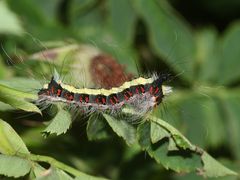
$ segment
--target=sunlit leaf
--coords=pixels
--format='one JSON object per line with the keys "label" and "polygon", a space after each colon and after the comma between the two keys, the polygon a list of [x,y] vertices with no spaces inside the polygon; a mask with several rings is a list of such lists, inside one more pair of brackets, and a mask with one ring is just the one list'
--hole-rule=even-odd
{"label": "sunlit leaf", "polygon": [[0,174],[5,176],[18,178],[19,177],[23,176],[30,172],[31,166],[31,162],[25,159],[15,156],[11,156],[0,154]]}
{"label": "sunlit leaf", "polygon": [[190,143],[188,139],[183,136],[180,132],[169,124],[162,120],[158,118],[156,118],[152,116],[151,118],[150,116],[151,121],[155,122],[156,123],[160,126],[164,128],[170,133],[176,144],[180,147],[184,149],[192,149],[192,151],[195,147]]}
{"label": "sunlit leaf", "polygon": [[35,112],[40,113],[41,115],[41,111],[38,108],[38,107],[28,101],[32,100],[36,100],[38,98],[37,94],[33,94],[20,91],[16,90],[0,84],[0,101],[1,101],[12,106],[12,107],[24,110],[24,111]]}
{"label": "sunlit leaf", "polygon": [[0,1],[0,25],[1,23],[0,30],[0,34],[8,34],[21,35],[23,33],[23,29],[19,20],[17,16],[12,11],[11,12],[7,6],[6,1],[2,0],[4,1]]}
{"label": "sunlit leaf", "polygon": [[25,78],[24,78],[17,77],[6,80],[0,80],[0,84],[12,88],[16,90],[22,91],[31,94],[37,94],[38,90],[40,90],[42,87],[41,83],[35,79]]}
{"label": "sunlit leaf", "polygon": [[227,168],[218,162],[205,152],[204,152],[202,156],[202,160],[204,165],[202,172],[200,169],[200,174],[201,174],[207,177],[217,177],[231,175],[237,175],[237,173]]}
{"label": "sunlit leaf", "polygon": [[174,140],[173,138],[169,138],[168,152],[169,151],[178,151],[179,149],[177,146],[177,145]]}
{"label": "sunlit leaf", "polygon": [[0,103],[0,111],[3,111],[14,110],[14,108],[8,104],[1,102]]}
{"label": "sunlit leaf", "polygon": [[3,154],[12,155],[18,153],[28,154],[29,152],[26,146],[20,137],[9,124],[2,120],[0,120],[0,152]]}
{"label": "sunlit leaf", "polygon": [[151,139],[152,143],[155,143],[164,138],[169,137],[170,137],[170,136],[169,132],[160,126],[158,126],[160,125],[154,122],[151,122]]}

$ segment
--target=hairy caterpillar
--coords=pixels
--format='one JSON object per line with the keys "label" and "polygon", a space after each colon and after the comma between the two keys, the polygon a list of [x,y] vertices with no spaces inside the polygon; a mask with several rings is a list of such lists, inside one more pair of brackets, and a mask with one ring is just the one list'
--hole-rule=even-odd
{"label": "hairy caterpillar", "polygon": [[110,89],[94,89],[86,88],[78,89],[72,86],[62,83],[57,72],[56,72],[49,83],[44,85],[42,89],[38,93],[39,98],[38,101],[39,104],[59,102],[63,102],[68,104],[70,106],[81,109],[84,113],[97,112],[119,112],[125,106],[129,106],[139,113],[140,116],[146,113],[151,110],[162,102],[163,97],[171,92],[171,87],[162,85],[163,83],[169,79],[169,75],[160,75],[154,74],[151,78],[146,78],[140,77],[124,83],[118,87],[113,87]]}
{"label": "hairy caterpillar", "polygon": [[[171,88],[162,84],[169,80],[169,74],[154,74],[147,78],[141,77],[133,79],[133,74],[126,74],[123,66],[117,63],[111,56],[95,51],[87,63],[80,62],[84,64],[89,64],[88,69],[85,71],[91,73],[92,81],[97,85],[95,88],[82,88],[78,89],[63,82],[64,78],[62,80],[56,70],[53,77],[52,75],[51,81],[41,87],[37,93],[39,98],[35,103],[44,109],[53,104],[62,103],[67,107],[72,110],[86,114],[96,112],[107,112],[111,114],[121,113],[123,108],[127,106],[133,109],[138,114],[138,118],[140,118],[150,111],[156,106],[160,104],[165,96],[171,92]],[[48,65],[52,66],[49,59],[53,60],[52,54],[57,55],[57,49],[44,51],[36,54],[31,57],[33,59],[47,59]],[[83,46],[72,46],[67,48],[70,49],[70,54],[78,50],[82,50],[91,49]],[[73,74],[73,76],[81,79],[81,76]],[[97,89],[96,87],[102,87],[102,88]],[[72,68],[70,67],[70,73]]]}

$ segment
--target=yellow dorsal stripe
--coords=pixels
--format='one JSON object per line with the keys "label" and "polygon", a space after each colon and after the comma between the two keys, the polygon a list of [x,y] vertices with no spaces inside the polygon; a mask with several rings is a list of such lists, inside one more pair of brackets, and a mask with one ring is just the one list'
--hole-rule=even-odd
{"label": "yellow dorsal stripe", "polygon": [[[70,92],[75,93],[83,94],[96,95],[103,94],[101,95],[107,96],[121,92],[126,89],[132,87],[130,86],[143,85],[148,84],[153,82],[156,79],[154,78],[146,78],[140,77],[131,81],[125,82],[122,86],[118,87],[114,87],[108,90],[106,89],[98,89],[82,88],[78,89],[72,86],[64,84],[59,81],[58,83],[60,84],[63,89],[65,89]],[[47,89],[48,87],[48,85],[44,85],[44,88]]]}

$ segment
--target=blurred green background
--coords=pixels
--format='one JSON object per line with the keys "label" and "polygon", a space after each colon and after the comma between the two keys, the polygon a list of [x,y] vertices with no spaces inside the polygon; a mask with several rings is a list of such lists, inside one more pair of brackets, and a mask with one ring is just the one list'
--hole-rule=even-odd
{"label": "blurred green background", "polygon": [[[0,50],[0,77],[2,81],[16,76],[15,70],[8,66],[9,59],[24,58],[38,51],[55,47],[64,47],[73,44],[87,44],[113,56],[120,63],[126,66],[129,73],[138,74],[147,74],[154,71],[171,73],[175,78],[170,82],[174,90],[174,94],[164,100],[164,104],[155,113],[160,116],[178,129],[193,143],[207,150],[211,155],[238,172],[240,172],[240,48],[240,0],[214,0],[210,1],[204,0],[195,1],[173,0],[169,1],[163,0],[38,0],[1,0],[0,5],[0,40],[2,48]],[[100,175],[114,179],[202,179],[194,174],[178,174],[166,170],[136,148],[128,147],[113,135],[109,138],[97,141],[87,141],[85,122],[76,122],[66,134],[59,137],[50,137],[46,140],[42,138],[40,133],[43,127],[41,123],[26,123],[27,119],[17,121],[14,117],[18,116],[20,112],[9,113],[1,103],[0,106],[0,117],[8,120],[21,136],[31,151],[38,154],[47,154],[91,174]]]}

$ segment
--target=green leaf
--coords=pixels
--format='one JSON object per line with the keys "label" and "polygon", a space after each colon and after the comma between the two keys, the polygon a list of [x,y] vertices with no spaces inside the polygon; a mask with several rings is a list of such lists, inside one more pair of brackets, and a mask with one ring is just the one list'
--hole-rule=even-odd
{"label": "green leaf", "polygon": [[240,52],[238,46],[240,39],[240,23],[238,22],[229,27],[225,33],[225,34],[222,41],[221,49],[220,49],[222,53],[221,54],[222,59],[221,62],[219,77],[219,83],[221,84],[228,85],[235,82],[236,81],[240,78],[240,73],[239,68],[238,70],[239,64]]}
{"label": "green leaf", "polygon": [[179,131],[166,122],[158,118],[151,116],[150,119],[150,121],[157,123],[158,125],[164,128],[170,133],[174,140],[176,144],[180,147],[184,149],[189,149],[194,150],[195,148],[195,146],[190,143],[188,139],[183,136]]}
{"label": "green leaf", "polygon": [[[35,79],[34,79],[18,77],[13,77],[13,78],[6,80],[0,80],[0,84],[14,89],[17,90],[29,93],[30,94],[37,94],[37,91],[41,89],[42,87],[41,82]],[[25,68],[21,68],[22,71]]]}
{"label": "green leaf", "polygon": [[70,10],[73,26],[81,31],[80,34],[83,33],[85,34],[83,35],[89,36],[89,34],[94,33],[94,32],[99,30],[99,27],[103,27],[103,25],[105,22],[105,20],[102,15],[101,12],[100,8],[93,8],[100,2],[98,2],[94,0],[85,0],[83,1],[73,1],[71,4]]}
{"label": "green leaf", "polygon": [[[207,144],[212,147],[219,147],[223,142],[227,140],[226,136],[227,136],[225,124],[225,122],[223,118],[220,113],[221,109],[219,108],[221,107],[216,97],[209,96],[201,101],[199,104],[202,106],[200,107],[199,108],[199,112],[202,112],[203,114],[203,122],[206,129],[207,134],[207,138],[205,138],[206,144]],[[217,124],[217,129],[216,127]]]}
{"label": "green leaf", "polygon": [[[172,104],[170,105],[177,104],[174,108],[178,107],[178,117],[176,118],[181,118],[181,124],[177,127],[185,127],[185,134],[189,139],[190,141],[199,146],[203,147],[208,146],[213,147],[217,147],[223,143],[226,137],[226,128],[224,122],[223,116],[219,112],[221,111],[221,107],[219,103],[219,94],[222,90],[219,88],[214,88],[201,86],[197,86],[196,91],[191,92],[189,91],[180,91],[178,98],[181,100],[178,102],[174,101],[168,102]],[[218,128],[216,128],[216,124],[218,124]],[[174,111],[174,109],[171,110]]]}
{"label": "green leaf", "polygon": [[12,106],[12,107],[24,110],[25,111],[31,112],[35,112],[41,114],[41,112],[38,108],[38,107],[31,103],[26,100],[37,100],[38,96],[35,94],[28,93],[16,90],[0,84],[0,101],[1,101]]}
{"label": "green leaf", "polygon": [[[42,48],[42,43],[38,41],[40,39],[41,41],[46,40],[58,39],[62,39],[67,36],[67,37],[71,37],[71,33],[67,32],[66,28],[60,25],[60,23],[56,17],[56,14],[58,9],[59,1],[53,0],[55,1],[50,1],[42,0],[44,1],[30,0],[24,0],[18,1],[12,0],[8,0],[8,3],[12,10],[21,16],[21,17],[24,21],[24,25],[25,30],[30,33],[26,33],[27,36],[24,39],[24,43],[26,47],[34,47],[39,49],[40,45]],[[56,33],[51,33],[54,32]]]}
{"label": "green leaf", "polygon": [[[25,17],[28,22],[29,23],[25,23],[29,26],[37,24],[42,25],[44,24],[44,14],[40,10],[38,5],[32,1],[27,0],[19,1],[9,0],[8,3],[11,8],[17,13],[23,15],[21,16]],[[46,21],[47,19],[47,18],[45,19]]]}
{"label": "green leaf", "polygon": [[160,125],[154,122],[151,122],[151,141],[153,144],[166,137],[170,137],[170,136],[169,132],[160,126],[158,126]]}
{"label": "green leaf", "polygon": [[0,101],[0,111],[8,111],[13,110],[15,109],[11,106],[7,104]]}
{"label": "green leaf", "polygon": [[[177,73],[181,73],[181,76],[187,80],[193,80],[194,55],[195,49],[195,43],[193,35],[187,24],[181,19],[177,16],[173,9],[171,9],[167,2],[163,0],[161,1],[152,0],[148,1],[142,0],[134,0],[134,6],[136,10],[145,23],[148,29],[149,35],[150,44],[153,48],[158,56],[162,57]],[[154,18],[152,17],[154,13]]]}
{"label": "green leaf", "polygon": [[111,1],[107,1],[109,6],[110,14],[109,16],[110,20],[110,26],[120,41],[124,44],[128,45],[128,46],[132,45],[134,38],[133,40],[134,34],[134,27],[136,23],[136,15],[132,6],[131,1],[125,0],[118,1],[110,0]]}
{"label": "green leaf", "polygon": [[[63,169],[60,169],[56,167],[54,167],[54,163],[52,162],[55,162],[55,166],[56,165],[56,161],[53,160],[51,163],[50,161],[51,167],[48,169],[46,169],[42,167],[38,164],[35,164],[34,167],[33,171],[35,176],[37,180],[50,180],[54,179],[59,180],[70,180],[74,179],[78,180],[82,179],[96,180],[106,180],[105,178],[97,177],[86,174],[79,171],[77,173],[82,175],[79,175],[74,178],[67,174],[64,170],[65,170],[62,163],[58,162],[62,166],[61,168]],[[78,171],[70,167],[66,167],[69,169],[71,169],[71,171]],[[41,161],[41,156],[39,156],[39,161]],[[69,170],[68,173],[70,173]]]}
{"label": "green leaf", "polygon": [[[189,142],[183,135],[170,125],[165,122],[163,122],[159,119],[151,117],[152,123],[151,121],[147,121],[139,126],[137,132],[139,143],[143,150],[146,150],[152,158],[154,158],[157,162],[162,164],[165,168],[169,168],[177,172],[189,172],[197,170],[202,175],[208,177],[219,177],[229,175],[236,175],[236,173],[225,167],[221,164],[209,156],[206,152],[195,146],[189,143]],[[171,136],[166,134],[165,138],[161,133],[159,136],[161,139],[156,143],[152,145],[152,127],[156,126],[158,125],[165,128]],[[161,131],[161,129],[156,127],[153,129],[157,129]],[[159,134],[154,135],[158,137],[158,135]],[[151,125],[155,122],[156,124]]]}
{"label": "green leaf", "polygon": [[240,140],[239,142],[240,136],[240,118],[239,120],[240,114],[240,108],[239,104],[240,100],[240,91],[238,90],[234,91],[236,92],[230,91],[232,92],[225,92],[221,97],[221,104],[225,111],[225,119],[226,125],[225,123],[225,128],[227,132],[227,136],[228,146],[230,146],[231,150],[236,158],[239,160],[240,158]]}
{"label": "green leaf", "polygon": [[198,167],[201,165],[201,161],[200,157],[196,154],[192,152],[188,151],[170,151],[168,150],[176,149],[178,148],[172,148],[172,145],[168,145],[170,144],[165,140],[166,141],[162,141],[160,145],[151,147],[148,151],[151,157],[152,155],[158,163],[161,163],[166,169],[170,169],[169,168],[177,172],[188,172],[193,171]]}
{"label": "green leaf", "polygon": [[[180,127],[184,127],[185,133],[185,134],[189,139],[192,142],[197,145],[202,147],[206,146],[206,132],[208,132],[207,127],[208,129],[208,127],[204,125],[204,122],[209,120],[205,111],[208,108],[201,105],[207,97],[205,97],[198,92],[197,93],[190,91],[180,91],[182,92],[178,94],[181,101],[177,103],[178,111],[177,118],[179,118],[182,123]],[[181,94],[182,96],[184,98],[181,98]],[[170,102],[173,103],[175,102]],[[212,122],[207,122],[210,123]]]}
{"label": "green leaf", "polygon": [[68,129],[69,129],[72,122],[70,113],[59,106],[58,108],[58,112],[57,113],[53,119],[47,127],[43,132],[45,135],[45,133],[48,134],[48,133],[51,134],[56,133],[54,134],[59,135],[63,133],[66,133]]}
{"label": "green leaf", "polygon": [[173,138],[169,138],[168,152],[169,151],[176,151],[180,149],[178,148],[176,143],[175,142]]}
{"label": "green leaf", "polygon": [[36,164],[36,167],[34,164],[33,171],[34,174],[37,178],[42,179],[65,179],[69,179],[70,177],[69,175],[64,172],[66,172],[77,178],[79,177],[80,179],[81,177],[88,178],[98,178],[90,175],[88,175],[61,162],[60,162],[53,158],[48,156],[44,156],[32,154],[30,154],[30,155],[25,158],[27,158],[35,162],[35,161],[39,162],[43,162],[47,163],[51,165],[51,168],[47,169],[41,167],[40,165]]}
{"label": "green leaf", "polygon": [[216,29],[212,28],[208,28],[200,30],[196,34],[196,42],[197,46],[196,59],[196,63],[195,70],[196,68],[198,74],[198,78],[201,83],[208,84],[216,84],[220,78],[222,78],[221,74],[221,70],[220,67],[221,61],[219,61],[221,55],[219,51],[218,42],[219,44],[218,37],[218,33]]}
{"label": "green leaf", "polygon": [[214,159],[208,154],[205,151],[201,157],[204,165],[202,170],[199,171],[200,174],[207,177],[218,177],[230,175],[237,175],[237,173],[227,168],[218,162]]}
{"label": "green leaf", "polygon": [[0,25],[1,23],[0,30],[0,34],[8,34],[21,35],[23,33],[23,29],[20,22],[18,18],[13,12],[8,9],[10,8],[8,8],[5,0],[1,0],[3,1],[0,1]]}
{"label": "green leaf", "polygon": [[123,162],[128,162],[130,161],[135,157],[142,151],[140,145],[137,143],[135,144],[130,147],[126,147],[123,157]]}
{"label": "green leaf", "polygon": [[188,150],[182,150],[170,152],[169,150],[177,150],[177,147],[173,148],[173,144],[169,145],[169,139],[167,138],[162,139],[162,140],[157,143],[153,144],[151,144],[151,140],[150,136],[151,130],[150,128],[151,126],[150,122],[144,122],[146,123],[140,125],[138,128],[138,136],[139,142],[142,148],[148,152],[150,156],[154,158],[157,162],[162,164],[166,169],[171,169],[178,172],[189,172],[194,170],[198,167],[201,167],[201,160],[199,156],[193,152],[192,152]]}
{"label": "green leaf", "polygon": [[13,156],[11,156],[0,154],[0,174],[5,176],[17,178],[25,175],[30,172],[31,166],[31,165],[30,161],[27,160],[19,157]]}
{"label": "green leaf", "polygon": [[106,114],[103,114],[104,118],[106,119],[108,123],[116,134],[124,139],[128,145],[132,145],[132,144],[136,143],[136,131],[134,127],[125,120],[121,120],[113,118],[113,117]]}
{"label": "green leaf", "polygon": [[137,129],[137,136],[139,143],[141,146],[143,150],[148,150],[150,148],[151,144],[151,139],[150,135],[151,131],[151,126],[150,122],[146,121],[145,123],[139,125]]}
{"label": "green leaf", "polygon": [[3,154],[12,155],[17,153],[28,154],[29,154],[29,152],[26,146],[20,137],[9,124],[4,121],[0,119],[0,152]]}
{"label": "green leaf", "polygon": [[93,140],[104,139],[108,137],[109,137],[108,134],[107,129],[107,125],[106,120],[105,122],[101,114],[95,114],[97,115],[93,115],[89,118],[87,126],[87,135],[89,140]]}

